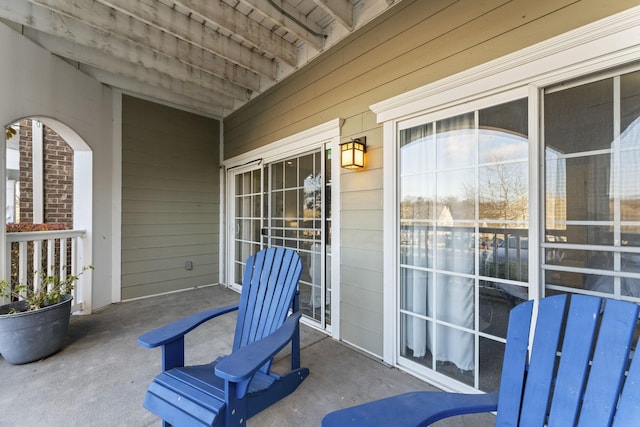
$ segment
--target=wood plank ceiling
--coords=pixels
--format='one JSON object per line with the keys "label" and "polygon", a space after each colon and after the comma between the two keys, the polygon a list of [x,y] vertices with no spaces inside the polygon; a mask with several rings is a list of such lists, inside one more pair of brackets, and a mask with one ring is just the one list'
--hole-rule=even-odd
{"label": "wood plank ceiling", "polygon": [[0,2],[0,19],[50,52],[63,58],[101,82],[130,94],[216,118],[223,118],[276,83],[289,76],[328,48],[401,0],[89,0],[5,0]]}

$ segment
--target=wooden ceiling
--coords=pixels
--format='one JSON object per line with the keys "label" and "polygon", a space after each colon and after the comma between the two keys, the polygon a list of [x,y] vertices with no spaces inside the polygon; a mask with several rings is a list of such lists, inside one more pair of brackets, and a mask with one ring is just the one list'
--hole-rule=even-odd
{"label": "wooden ceiling", "polygon": [[75,0],[7,0],[0,2],[0,19],[48,51],[67,60],[79,69],[105,84],[130,94],[216,118],[223,118],[303,66],[328,48],[401,0]]}

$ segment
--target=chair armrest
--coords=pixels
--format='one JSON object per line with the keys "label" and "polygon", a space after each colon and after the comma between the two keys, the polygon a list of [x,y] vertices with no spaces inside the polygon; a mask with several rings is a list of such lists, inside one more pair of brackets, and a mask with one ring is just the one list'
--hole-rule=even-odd
{"label": "chair armrest", "polygon": [[419,426],[427,426],[440,420],[453,416],[496,411],[498,406],[498,392],[483,394],[473,394],[451,393],[436,391],[419,391],[405,393],[347,408],[327,414],[323,419],[321,425],[323,427],[340,427],[344,426],[363,427],[370,427],[388,425],[412,427]]}
{"label": "chair armrest", "polygon": [[173,322],[141,335],[138,339],[139,345],[148,348],[153,348],[165,345],[183,337],[186,334],[201,324],[211,319],[238,309],[238,304],[217,308],[200,312]]}
{"label": "chair armrest", "polygon": [[296,312],[287,318],[283,325],[270,335],[260,340],[256,341],[241,348],[223,359],[216,365],[215,372],[217,376],[231,382],[238,383],[250,379],[256,371],[262,367],[268,360],[272,358],[283,348],[290,342],[298,327],[298,323],[301,316],[301,312]]}

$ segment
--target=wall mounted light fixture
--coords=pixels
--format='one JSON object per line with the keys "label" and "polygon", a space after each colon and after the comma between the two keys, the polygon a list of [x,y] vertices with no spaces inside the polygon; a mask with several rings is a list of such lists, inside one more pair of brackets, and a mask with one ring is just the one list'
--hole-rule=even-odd
{"label": "wall mounted light fixture", "polygon": [[341,167],[349,169],[359,169],[364,167],[364,154],[366,151],[366,137],[359,137],[361,138],[356,138],[346,143],[340,144],[341,150]]}

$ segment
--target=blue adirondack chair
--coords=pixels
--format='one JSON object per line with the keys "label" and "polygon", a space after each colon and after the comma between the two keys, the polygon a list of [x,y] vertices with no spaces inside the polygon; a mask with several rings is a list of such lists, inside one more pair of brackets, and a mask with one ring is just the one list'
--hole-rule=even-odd
{"label": "blue adirondack chair", "polygon": [[[308,368],[300,368],[299,313],[297,299],[297,286],[302,270],[301,260],[295,251],[282,248],[269,248],[260,251],[247,260],[239,304],[215,309],[195,314],[140,336],[137,342],[147,348],[162,347],[162,373],[155,377],[149,386],[143,406],[163,419],[163,425],[186,426],[245,426],[247,419],[293,392],[309,374]],[[184,335],[206,321],[236,310],[238,314],[232,353],[206,365],[184,367]],[[282,376],[269,371],[274,357],[285,346],[291,341],[291,370]],[[287,317],[290,307],[294,312]]]}
{"label": "blue adirondack chair", "polygon": [[640,307],[636,304],[581,295],[557,295],[543,299],[539,302],[532,347],[529,351],[529,337],[534,315],[534,301],[528,301],[517,306],[511,311],[500,388],[498,392],[486,394],[469,394],[423,391],[407,393],[341,410],[326,415],[322,422],[322,427],[375,426],[425,426],[451,416],[474,413],[497,411],[496,426],[620,426],[640,426],[640,357],[631,358]]}

